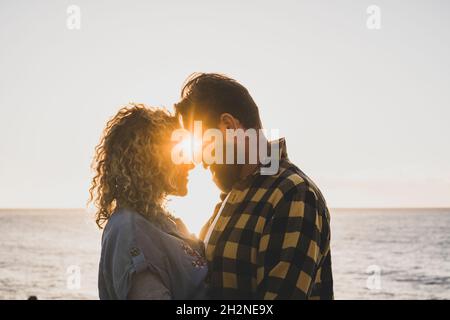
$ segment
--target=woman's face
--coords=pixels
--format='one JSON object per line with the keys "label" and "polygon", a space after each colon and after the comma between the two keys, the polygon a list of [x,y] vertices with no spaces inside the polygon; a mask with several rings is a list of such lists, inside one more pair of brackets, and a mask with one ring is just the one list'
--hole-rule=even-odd
{"label": "woman's face", "polygon": [[[189,171],[191,171],[195,166],[192,162],[177,164],[173,161],[171,155],[173,148],[174,148],[181,143],[172,141],[168,143],[169,147],[170,145],[168,158],[170,162],[170,169],[172,173],[171,181],[175,189],[169,193],[172,195],[179,196],[186,196],[188,192],[187,186],[188,182]],[[181,144],[186,146],[191,145],[184,140]],[[183,151],[189,153],[189,150],[185,150]]]}
{"label": "woman's face", "polygon": [[188,164],[180,164],[176,165],[174,164],[175,169],[174,178],[175,189],[173,193],[171,194],[178,196],[186,196],[188,192],[187,186],[188,184],[188,179],[189,171],[193,169],[194,165],[192,163]]}

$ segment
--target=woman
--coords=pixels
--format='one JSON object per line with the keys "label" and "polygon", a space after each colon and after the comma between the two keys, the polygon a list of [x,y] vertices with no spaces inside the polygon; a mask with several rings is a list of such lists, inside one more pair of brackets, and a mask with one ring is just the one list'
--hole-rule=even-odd
{"label": "woman", "polygon": [[165,211],[164,206],[167,195],[186,195],[188,172],[194,165],[175,165],[171,160],[171,151],[173,144],[170,139],[173,130],[179,128],[179,121],[164,110],[147,108],[143,105],[133,104],[120,110],[107,124],[100,143],[97,147],[93,166],[96,173],[90,189],[91,198],[96,206],[96,223],[101,228],[105,227],[103,232],[98,284],[100,299],[188,299],[205,298],[205,290],[204,279],[207,273],[203,244],[188,233],[183,224]]}

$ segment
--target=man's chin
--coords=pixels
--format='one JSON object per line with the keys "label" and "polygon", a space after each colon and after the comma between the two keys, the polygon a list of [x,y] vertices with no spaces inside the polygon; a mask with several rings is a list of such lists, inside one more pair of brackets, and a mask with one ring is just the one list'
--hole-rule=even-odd
{"label": "man's chin", "polygon": [[223,174],[223,176],[221,176],[216,172],[212,172],[213,174],[213,181],[216,185],[222,192],[226,193],[230,192],[234,183],[230,177],[229,175]]}
{"label": "man's chin", "polygon": [[227,193],[231,190],[231,187],[229,187],[223,184],[217,179],[213,178],[213,181],[216,185],[222,192]]}

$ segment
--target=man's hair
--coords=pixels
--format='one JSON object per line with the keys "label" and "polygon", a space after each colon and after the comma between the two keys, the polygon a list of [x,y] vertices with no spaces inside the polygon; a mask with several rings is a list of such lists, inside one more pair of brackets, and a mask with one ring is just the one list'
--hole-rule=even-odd
{"label": "man's hair", "polygon": [[181,91],[181,101],[175,105],[176,113],[186,119],[191,119],[196,118],[207,119],[214,125],[218,123],[221,114],[228,113],[238,119],[246,129],[251,128],[258,129],[262,127],[258,108],[256,104],[246,88],[235,80],[224,75],[215,73],[193,73],[186,80]]}

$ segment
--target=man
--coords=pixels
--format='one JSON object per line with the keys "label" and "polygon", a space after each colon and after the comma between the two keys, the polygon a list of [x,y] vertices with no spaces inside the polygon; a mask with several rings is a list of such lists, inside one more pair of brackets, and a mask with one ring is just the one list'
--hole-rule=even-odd
{"label": "man", "polygon": [[[271,174],[263,174],[262,170],[267,167],[258,156],[258,163],[249,163],[249,142],[247,138],[245,145],[245,163],[214,163],[210,165],[204,163],[205,167],[209,167],[215,182],[224,193],[221,197],[223,201],[217,205],[214,214],[204,227],[200,236],[205,242],[207,258],[210,270],[211,297],[221,299],[333,299],[333,287],[330,246],[330,219],[325,200],[316,185],[299,169],[288,160],[284,139],[271,143],[279,143],[279,153],[276,158],[276,171]],[[201,121],[203,128],[220,129],[224,138],[229,130],[262,129],[258,108],[246,88],[234,80],[221,74],[193,74],[186,82],[181,93],[181,101],[174,106],[186,129],[193,128],[194,121]]]}

